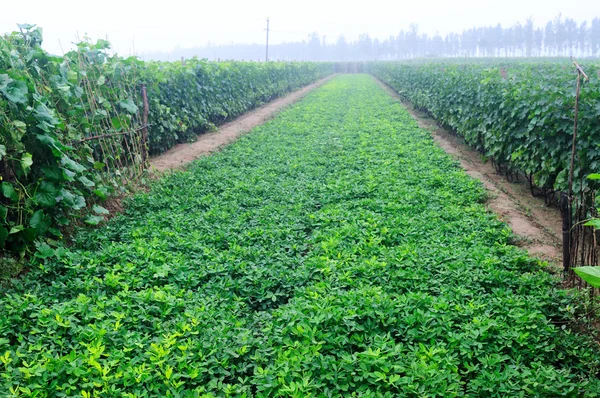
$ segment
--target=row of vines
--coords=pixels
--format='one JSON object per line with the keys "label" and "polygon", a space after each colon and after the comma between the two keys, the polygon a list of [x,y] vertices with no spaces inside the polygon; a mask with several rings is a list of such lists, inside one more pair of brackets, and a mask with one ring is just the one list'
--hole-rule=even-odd
{"label": "row of vines", "polygon": [[[419,108],[427,111],[438,121],[464,138],[467,143],[481,152],[495,164],[497,169],[512,178],[524,174],[530,183],[534,194],[546,196],[547,202],[556,202],[559,192],[567,192],[569,176],[574,126],[574,110],[577,72],[570,61],[564,59],[541,62],[481,60],[467,63],[456,61],[443,62],[375,63],[366,65],[367,70],[397,91],[401,96]],[[594,235],[577,223],[595,216],[593,198],[598,187],[596,181],[587,177],[598,174],[600,164],[600,62],[583,62],[583,69],[588,71],[589,79],[583,83],[579,100],[578,133],[573,171],[573,222],[579,229],[572,233],[582,234],[584,239],[575,235],[571,240],[571,262],[582,264],[596,263]]]}
{"label": "row of vines", "polygon": [[[0,168],[1,178],[0,211],[0,249],[23,256],[33,252],[42,257],[50,255],[75,215],[84,215],[85,222],[96,225],[109,213],[100,203],[113,194],[122,192],[144,173],[147,155],[163,152],[177,143],[193,140],[198,134],[265,102],[333,73],[333,64],[295,63],[210,62],[196,59],[179,62],[145,62],[135,57],[124,58],[112,53],[108,41],[80,41],[75,49],[61,56],[54,56],[42,50],[42,30],[30,25],[21,25],[20,31],[0,37]],[[15,262],[7,257],[0,259],[0,270]],[[147,92],[145,109],[142,88]]]}
{"label": "row of vines", "polygon": [[[394,89],[417,107],[429,111],[434,118],[455,131],[469,144],[482,152],[496,163],[513,171],[520,171],[530,175],[535,186],[548,191],[566,190],[571,153],[575,96],[575,71],[568,60],[534,64],[520,63],[489,64],[459,63],[377,63],[368,65],[369,71]],[[600,78],[596,71],[600,69],[600,65],[589,64],[584,67],[591,71],[590,80],[582,89],[579,110],[579,126],[574,186],[575,194],[588,189],[587,175],[597,172],[600,167],[600,149],[598,137],[600,130]]]}

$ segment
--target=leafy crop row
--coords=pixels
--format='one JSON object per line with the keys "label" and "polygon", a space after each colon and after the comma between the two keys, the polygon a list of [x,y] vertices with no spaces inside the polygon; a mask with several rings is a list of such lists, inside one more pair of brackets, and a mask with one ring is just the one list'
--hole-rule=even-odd
{"label": "leafy crop row", "polygon": [[[126,131],[135,127],[137,110],[131,88],[136,84],[135,59],[124,60],[107,54],[108,43],[102,40],[93,45],[87,42],[80,43],[77,48],[61,57],[53,56],[41,50],[42,36],[40,30],[24,26],[24,31],[0,38],[0,170],[1,174],[0,215],[0,248],[23,254],[29,245],[43,237],[57,239],[61,237],[61,230],[69,221],[69,215],[84,208],[91,196],[102,200],[121,186],[120,177],[109,167],[117,158],[125,158],[125,135],[111,153],[98,156],[101,149],[94,141],[79,143],[85,137],[99,134],[99,128],[109,133]],[[98,213],[104,213],[104,209],[97,207]]]}
{"label": "leafy crop row", "polygon": [[193,59],[182,62],[157,62],[147,63],[144,73],[147,81],[156,83],[149,86],[150,110],[149,127],[150,153],[159,153],[168,149],[176,143],[192,140],[200,133],[276,97],[306,85],[333,73],[333,64],[325,63],[321,64],[304,62],[287,63],[225,62],[212,62]]}
{"label": "leafy crop row", "polygon": [[[191,140],[209,128],[273,98],[312,82],[333,72],[333,64],[228,62],[214,63],[198,60],[169,63],[144,62],[134,57],[124,58],[109,53],[110,44],[102,39],[95,44],[84,40],[76,49],[60,57],[46,53],[41,47],[42,39],[41,31],[31,26],[23,26],[21,31],[0,38],[0,170],[2,178],[0,197],[0,248],[24,254],[35,242],[42,257],[61,235],[72,214],[76,214],[92,202],[103,200],[113,192],[122,190],[127,181],[123,176],[127,168],[137,167],[133,175],[139,175],[145,150],[140,138],[142,102],[139,92],[142,84],[146,84],[150,103],[149,122],[149,153],[160,153],[177,143]],[[97,205],[87,221],[95,225],[107,211]],[[81,141],[98,136],[111,136],[110,142],[102,140]],[[0,258],[0,273],[6,259]]]}
{"label": "leafy crop row", "polygon": [[123,214],[96,229],[79,231],[74,247],[58,250],[7,291],[0,303],[0,387],[7,396],[287,396],[298,397],[315,396],[598,396],[600,355],[592,340],[556,326],[575,308],[574,299],[521,250],[510,245],[511,235],[506,226],[485,210],[482,184],[468,177],[414,120],[368,76],[350,75],[338,77],[227,148],[153,184],[151,191],[132,198]]}
{"label": "leafy crop row", "polygon": [[[576,72],[568,61],[562,60],[539,62],[501,61],[487,60],[482,62],[472,63],[456,62],[372,63],[368,65],[368,70],[418,107],[428,110],[437,120],[453,129],[471,145],[499,163],[533,176],[534,184],[540,187],[557,190],[566,190],[573,129]],[[583,65],[590,75],[590,81],[583,86],[581,96],[574,190],[576,194],[586,189],[590,181],[585,179],[587,175],[596,172],[600,166],[600,149],[598,138],[600,126],[600,64],[592,62]]]}

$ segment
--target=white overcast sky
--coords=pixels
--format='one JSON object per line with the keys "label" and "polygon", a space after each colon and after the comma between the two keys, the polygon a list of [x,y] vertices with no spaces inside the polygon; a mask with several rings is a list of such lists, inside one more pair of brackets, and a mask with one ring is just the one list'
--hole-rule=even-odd
{"label": "white overcast sky", "polygon": [[225,44],[233,42],[250,43],[264,43],[266,16],[271,18],[271,43],[305,40],[312,31],[326,36],[328,41],[334,41],[341,34],[352,40],[362,33],[369,33],[372,37],[385,38],[407,28],[412,23],[418,24],[421,32],[446,34],[476,26],[501,25],[509,26],[517,22],[524,22],[530,15],[537,25],[543,25],[560,13],[579,22],[600,16],[600,0],[582,0],[575,2],[563,0],[410,0],[385,1],[381,0],[296,0],[190,0],[144,0],[39,0],[13,1],[3,0],[0,6],[0,34],[16,30],[16,23],[36,24],[44,29],[45,48],[52,53],[61,54],[60,42],[65,51],[78,35],[86,34],[94,39],[107,37],[120,55],[160,51],[167,52],[178,46],[184,48],[204,46],[208,43]]}

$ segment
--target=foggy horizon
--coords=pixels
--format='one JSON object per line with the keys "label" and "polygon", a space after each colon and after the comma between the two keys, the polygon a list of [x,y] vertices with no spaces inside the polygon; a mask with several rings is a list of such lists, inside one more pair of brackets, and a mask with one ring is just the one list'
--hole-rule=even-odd
{"label": "foggy horizon", "polygon": [[576,7],[566,8],[563,1],[537,1],[524,3],[515,0],[497,1],[460,0],[451,3],[438,0],[428,0],[403,4],[374,0],[366,7],[354,7],[338,1],[326,3],[310,0],[296,7],[269,0],[248,3],[233,1],[217,4],[192,4],[179,0],[170,1],[168,8],[141,7],[144,3],[107,0],[94,12],[82,14],[80,4],[73,0],[66,0],[50,3],[40,0],[32,0],[26,10],[15,3],[8,4],[0,17],[0,34],[16,31],[18,23],[35,24],[44,30],[44,48],[51,53],[59,55],[72,48],[77,36],[81,38],[87,35],[93,40],[108,39],[114,51],[123,56],[136,55],[149,60],[152,55],[175,53],[179,50],[197,49],[230,45],[265,45],[266,18],[270,18],[270,45],[308,41],[313,32],[329,43],[335,43],[341,35],[349,42],[357,41],[362,34],[381,41],[410,29],[411,24],[419,25],[419,33],[431,36],[457,34],[469,29],[500,25],[506,28],[518,23],[523,24],[529,17],[533,18],[534,27],[540,28],[558,15],[575,21],[578,25],[600,15],[600,2],[580,1]]}
{"label": "foggy horizon", "polygon": [[[542,26],[536,26],[530,17],[523,23],[518,22],[509,27],[504,27],[500,24],[484,27],[476,26],[461,32],[453,32],[443,36],[437,34],[432,36],[421,32],[416,24],[411,25],[408,31],[401,30],[397,35],[389,35],[386,39],[380,40],[372,37],[367,33],[360,35],[357,41],[348,40],[342,35],[336,40],[328,40],[314,32],[307,40],[269,45],[269,60],[330,61],[369,61],[440,57],[554,57],[561,56],[600,57],[600,17],[595,17],[590,21],[584,21],[578,24],[575,20],[559,15]],[[144,54],[144,58],[149,60],[170,61],[195,57],[212,60],[264,60],[265,44],[240,44],[235,44],[176,49],[169,52],[157,52]]]}

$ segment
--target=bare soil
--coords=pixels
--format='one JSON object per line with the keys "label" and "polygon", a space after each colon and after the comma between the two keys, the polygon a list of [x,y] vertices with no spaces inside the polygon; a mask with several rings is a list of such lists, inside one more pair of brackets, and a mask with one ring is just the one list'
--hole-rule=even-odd
{"label": "bare soil", "polygon": [[532,196],[526,182],[512,183],[507,180],[504,175],[498,174],[491,162],[485,162],[480,153],[469,147],[462,139],[441,126],[432,118],[425,113],[417,110],[410,104],[402,100],[395,91],[380,81],[376,79],[379,84],[393,97],[399,100],[417,122],[420,127],[430,131],[434,139],[440,147],[459,161],[461,166],[468,175],[481,181],[488,192],[487,208],[497,214],[499,218],[508,224],[517,238],[516,244],[527,250],[529,254],[555,265],[561,261],[561,230],[562,226],[560,212],[557,208],[546,206],[543,199]]}
{"label": "bare soil", "polygon": [[253,128],[261,124],[274,117],[278,112],[299,100],[311,91],[320,86],[334,76],[329,76],[301,89],[274,100],[256,109],[246,113],[232,121],[221,126],[215,131],[205,133],[199,136],[196,142],[192,143],[179,144],[160,155],[150,159],[150,171],[156,173],[160,173],[165,171],[182,167],[201,156],[211,153],[234,141],[240,136],[248,132]]}

